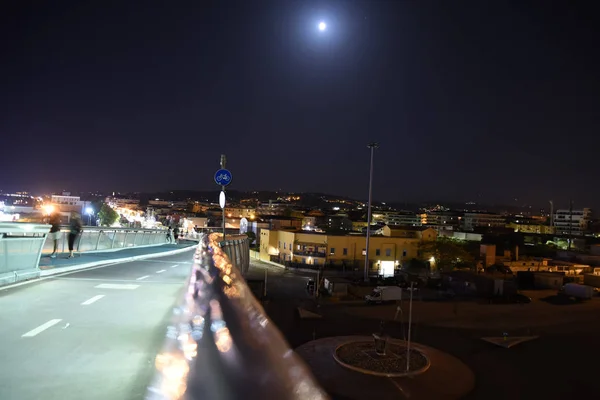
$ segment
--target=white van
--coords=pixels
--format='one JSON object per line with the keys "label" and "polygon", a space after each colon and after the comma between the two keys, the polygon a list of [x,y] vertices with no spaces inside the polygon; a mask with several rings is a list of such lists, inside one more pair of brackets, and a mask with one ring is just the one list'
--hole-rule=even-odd
{"label": "white van", "polygon": [[402,288],[395,286],[377,286],[370,295],[365,296],[366,303],[380,303],[401,300],[402,298]]}

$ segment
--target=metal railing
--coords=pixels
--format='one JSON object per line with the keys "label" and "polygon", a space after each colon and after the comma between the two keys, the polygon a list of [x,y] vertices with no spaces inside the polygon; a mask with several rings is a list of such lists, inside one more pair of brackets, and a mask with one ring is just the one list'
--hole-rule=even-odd
{"label": "metal railing", "polygon": [[0,286],[38,277],[40,272],[38,267],[42,248],[46,239],[46,236],[50,229],[50,225],[26,223],[0,223]]}
{"label": "metal railing", "polygon": [[[83,252],[115,250],[132,247],[148,246],[169,243],[167,240],[167,230],[151,229],[123,228],[90,227],[84,227],[75,244],[75,250],[79,252]],[[68,243],[69,227],[61,227],[61,237],[59,241],[59,252],[68,252]],[[52,239],[47,239],[42,251],[45,253],[52,253],[54,243]]]}
{"label": "metal railing", "polygon": [[[250,264],[249,241],[248,236],[244,234],[238,234],[236,235],[226,235],[225,241],[220,241],[219,244],[233,265],[244,275],[246,274],[249,268]],[[222,240],[222,234],[217,234],[221,238]]]}
{"label": "metal railing", "polygon": [[194,257],[194,264],[182,297],[174,309],[172,322],[167,331],[164,348],[155,361],[156,373],[147,391],[146,400],[249,399],[276,399],[280,400],[329,399],[302,360],[291,350],[280,332],[268,318],[241,276],[239,271],[231,262],[220,245],[221,234],[210,234],[202,237]]}

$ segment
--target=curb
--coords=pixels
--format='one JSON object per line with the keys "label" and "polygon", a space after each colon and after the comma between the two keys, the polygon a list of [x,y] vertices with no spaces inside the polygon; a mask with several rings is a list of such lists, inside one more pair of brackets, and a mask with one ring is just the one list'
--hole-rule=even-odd
{"label": "curb", "polygon": [[136,256],[126,257],[115,259],[105,260],[75,265],[53,269],[40,271],[40,277],[45,277],[60,274],[62,273],[76,271],[108,264],[112,264],[135,261],[166,256],[178,254],[197,248],[197,245],[193,245],[185,248],[173,250],[160,253],[156,253]]}

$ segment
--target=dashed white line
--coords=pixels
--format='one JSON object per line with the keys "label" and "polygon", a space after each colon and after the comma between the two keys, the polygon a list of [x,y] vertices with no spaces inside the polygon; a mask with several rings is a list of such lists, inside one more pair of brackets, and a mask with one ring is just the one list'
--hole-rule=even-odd
{"label": "dashed white line", "polygon": [[101,284],[96,286],[95,287],[95,288],[100,289],[121,289],[132,290],[136,289],[141,285],[127,284]]}
{"label": "dashed white line", "polygon": [[179,265],[174,265],[172,266],[171,267],[171,268],[175,268]]}
{"label": "dashed white line", "polygon": [[59,323],[62,319],[53,319],[37,327],[22,335],[22,337],[33,337],[37,335],[47,329]]}
{"label": "dashed white line", "polygon": [[157,274],[159,274],[167,271],[163,269],[163,270],[156,271]]}
{"label": "dashed white line", "polygon": [[106,295],[97,295],[81,303],[81,305],[89,305],[99,300],[105,296]]}
{"label": "dashed white line", "polygon": [[149,275],[145,275],[145,276],[140,277],[135,280],[141,281],[139,280],[143,280],[149,277]]}

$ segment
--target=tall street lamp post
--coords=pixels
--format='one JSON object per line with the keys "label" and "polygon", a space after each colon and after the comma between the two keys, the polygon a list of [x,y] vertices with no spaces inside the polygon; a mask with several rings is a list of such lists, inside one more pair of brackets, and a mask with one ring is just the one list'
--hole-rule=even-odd
{"label": "tall street lamp post", "polygon": [[369,255],[370,233],[371,218],[372,196],[373,164],[374,166],[374,150],[379,147],[378,143],[372,142],[367,145],[370,150],[370,174],[369,183],[368,206],[367,224],[366,239],[366,252],[365,256],[364,277],[364,281],[368,283],[369,277]]}

